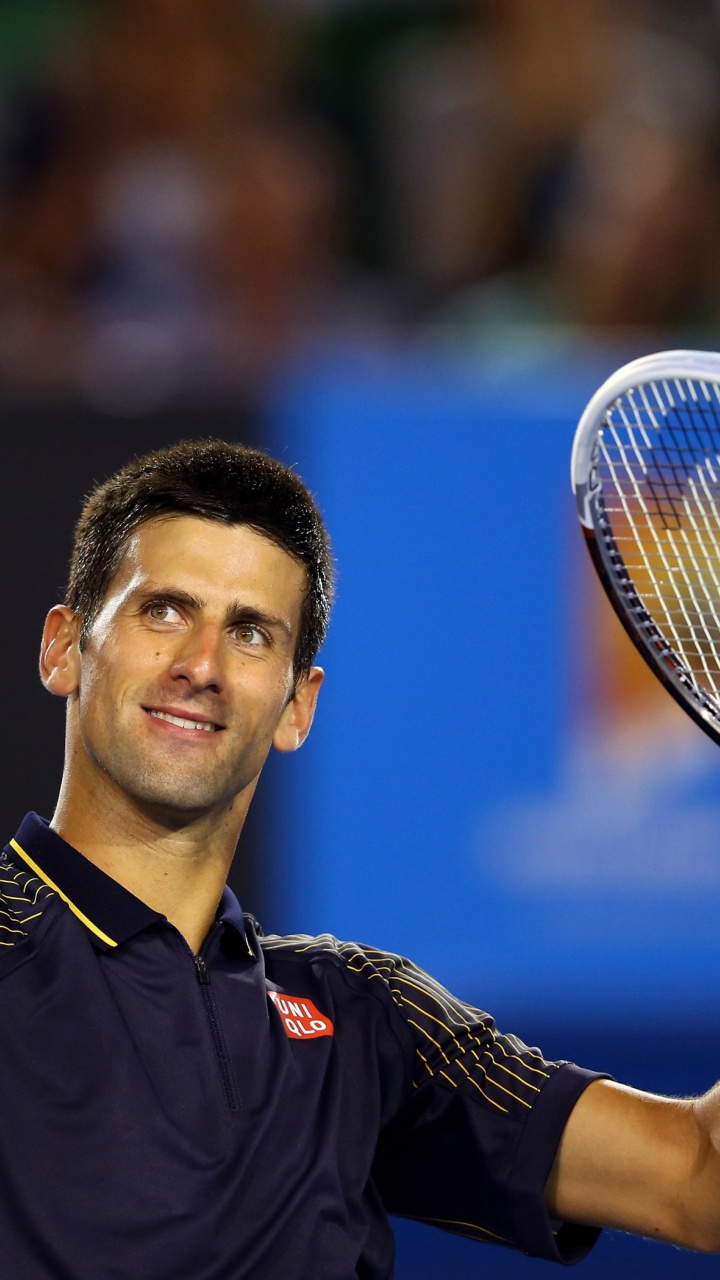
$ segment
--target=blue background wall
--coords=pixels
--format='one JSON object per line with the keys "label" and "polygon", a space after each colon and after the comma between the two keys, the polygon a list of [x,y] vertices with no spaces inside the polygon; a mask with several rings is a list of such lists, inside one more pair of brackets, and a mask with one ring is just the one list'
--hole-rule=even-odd
{"label": "blue background wall", "polygon": [[[288,378],[276,395],[271,445],[298,468],[318,496],[333,537],[339,572],[336,613],[322,660],[328,674],[314,731],[299,757],[274,761],[271,770],[283,801],[275,810],[276,859],[267,928],[334,933],[409,954],[453,990],[494,1013],[499,1023],[554,1056],[574,1058],[640,1087],[684,1093],[705,1089],[719,1072],[717,911],[720,906],[720,754],[699,731],[671,719],[662,735],[649,723],[626,745],[611,710],[593,707],[591,661],[583,651],[595,607],[568,486],[569,451],[578,414],[601,379],[620,362],[616,352],[537,367],[510,362],[479,368],[454,358],[408,356],[393,363],[341,358]],[[398,1224],[398,1276],[527,1275],[546,1265],[483,1249],[412,1224]],[[684,1276],[717,1269],[718,1263],[612,1235],[583,1267],[585,1275]]]}

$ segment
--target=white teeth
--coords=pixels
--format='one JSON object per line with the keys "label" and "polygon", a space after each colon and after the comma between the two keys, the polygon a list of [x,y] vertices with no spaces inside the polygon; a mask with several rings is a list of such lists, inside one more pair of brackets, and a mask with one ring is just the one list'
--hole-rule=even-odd
{"label": "white teeth", "polygon": [[198,729],[209,732],[215,731],[215,725],[210,722],[199,722],[181,718],[166,712],[151,710],[148,712],[152,717],[163,719],[180,727],[188,729]]}

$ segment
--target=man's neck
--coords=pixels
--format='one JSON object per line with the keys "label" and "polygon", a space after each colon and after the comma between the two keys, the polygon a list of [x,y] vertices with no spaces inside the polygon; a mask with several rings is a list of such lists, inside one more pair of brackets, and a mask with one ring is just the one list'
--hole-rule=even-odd
{"label": "man's neck", "polygon": [[222,813],[183,819],[142,810],[120,795],[78,796],[68,778],[64,778],[51,826],[67,842],[152,909],[161,913],[179,930],[195,953],[199,952],[213,922],[254,787],[237,797]]}

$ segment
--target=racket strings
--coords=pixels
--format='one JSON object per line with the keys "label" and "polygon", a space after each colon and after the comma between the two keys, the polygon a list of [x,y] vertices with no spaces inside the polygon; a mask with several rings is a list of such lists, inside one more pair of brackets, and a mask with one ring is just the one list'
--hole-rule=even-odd
{"label": "racket strings", "polygon": [[598,440],[597,466],[601,498],[601,527],[609,570],[647,637],[682,673],[702,702],[709,702],[720,720],[720,388],[711,381],[676,380],[643,383],[618,398],[607,412]]}

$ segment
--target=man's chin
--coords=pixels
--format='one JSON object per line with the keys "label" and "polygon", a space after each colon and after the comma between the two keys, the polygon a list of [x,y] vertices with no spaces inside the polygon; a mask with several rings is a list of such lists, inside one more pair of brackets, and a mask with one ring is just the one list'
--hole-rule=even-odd
{"label": "man's chin", "polygon": [[213,815],[219,815],[233,806],[243,792],[248,791],[248,804],[260,766],[253,773],[251,761],[237,762],[235,769],[201,770],[173,766],[136,768],[137,762],[118,757],[103,761],[96,759],[102,771],[112,782],[114,790],[120,793],[121,803],[156,823],[173,828],[179,827]]}
{"label": "man's chin", "polygon": [[194,793],[185,791],[181,796],[175,793],[158,790],[133,794],[129,797],[139,812],[156,823],[173,828],[177,828],[188,825],[210,815],[219,813],[230,806],[235,798],[233,795],[202,792]]}
{"label": "man's chin", "polygon": [[144,776],[120,776],[116,774],[114,779],[131,804],[149,816],[166,821],[181,824],[227,808],[244,788],[244,779],[213,777],[194,773],[183,776],[179,770],[172,770],[170,777],[161,770],[154,775],[149,772]]}

